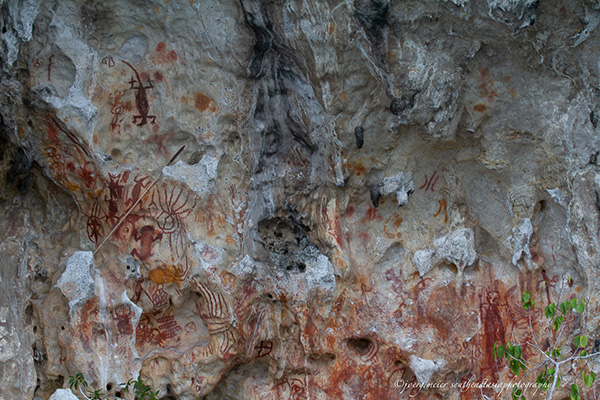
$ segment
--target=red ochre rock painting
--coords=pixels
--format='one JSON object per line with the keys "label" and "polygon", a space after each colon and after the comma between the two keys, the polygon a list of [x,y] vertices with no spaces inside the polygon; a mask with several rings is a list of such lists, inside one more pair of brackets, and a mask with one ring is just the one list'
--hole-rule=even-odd
{"label": "red ochre rock painting", "polygon": [[[543,312],[549,303],[584,297],[590,314],[565,313],[561,346],[568,354],[576,334],[589,335],[586,351],[597,351],[598,278],[600,187],[597,133],[600,113],[593,10],[574,2],[548,0],[538,8],[521,4],[473,6],[474,2],[424,0],[414,9],[401,2],[355,0],[344,5],[291,0],[283,7],[268,1],[87,2],[76,0],[22,10],[3,3],[2,79],[0,90],[0,211],[2,256],[0,260],[0,373],[6,398],[48,399],[80,371],[91,386],[116,398],[120,383],[140,376],[165,398],[270,400],[425,399],[492,399],[508,397],[514,378],[508,361],[494,354],[497,343],[521,342],[523,356],[538,363],[556,336]],[[580,379],[587,364],[571,364],[560,371],[565,378],[555,397],[568,399],[570,384],[578,382],[584,398],[596,398],[597,386],[587,389]],[[411,177],[405,191],[391,189],[390,177]],[[68,299],[56,282],[68,273],[69,293],[79,294]],[[522,296],[527,291],[536,302],[532,312],[523,309]],[[90,255],[91,265],[74,262],[76,251]]]}

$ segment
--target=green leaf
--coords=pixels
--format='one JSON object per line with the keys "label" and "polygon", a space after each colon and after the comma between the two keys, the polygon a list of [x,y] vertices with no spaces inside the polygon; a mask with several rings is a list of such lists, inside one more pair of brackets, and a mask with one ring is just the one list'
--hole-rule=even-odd
{"label": "green leaf", "polygon": [[507,356],[510,355],[512,356],[514,351],[513,350],[513,346],[509,343],[511,342],[507,341],[504,346]]}
{"label": "green leaf", "polygon": [[563,320],[563,316],[558,316],[553,320],[552,329],[555,331],[557,331],[560,327],[562,324]]}
{"label": "green leaf", "polygon": [[559,348],[554,348],[552,351],[552,357],[559,359],[561,358],[561,349]]}
{"label": "green leaf", "polygon": [[555,314],[555,308],[556,308],[554,303],[550,303],[545,309],[545,316],[548,318],[553,318]]}
{"label": "green leaf", "polygon": [[572,384],[571,386],[571,390],[573,394],[578,394],[580,390],[579,386],[576,384]]}
{"label": "green leaf", "polygon": [[575,307],[577,312],[581,314],[582,313],[584,312],[585,308],[585,303],[583,299],[581,299],[579,304]]}
{"label": "green leaf", "polygon": [[587,352],[584,350],[582,350],[580,354],[580,357],[584,357],[587,356]]}
{"label": "green leaf", "polygon": [[502,358],[504,355],[504,346],[500,345],[499,346],[499,342],[495,342],[494,347],[494,357],[496,362],[498,358]]}
{"label": "green leaf", "polygon": [[576,347],[582,347],[582,348],[586,346],[588,340],[586,336],[582,335],[579,335],[575,337],[574,343]]}
{"label": "green leaf", "polygon": [[571,298],[570,304],[570,308],[572,309],[576,307],[577,305],[577,300],[578,299],[574,298],[572,300]]}
{"label": "green leaf", "polygon": [[514,358],[519,359],[521,358],[522,354],[522,346],[515,346],[513,347],[514,351],[514,355],[513,353]]}
{"label": "green leaf", "polygon": [[521,367],[521,363],[517,360],[514,359],[509,362],[510,371],[511,370],[515,376],[518,375]]}
{"label": "green leaf", "polygon": [[518,400],[522,395],[522,390],[520,389],[515,385],[514,384],[511,394],[511,396],[513,400]]}
{"label": "green leaf", "polygon": [[595,373],[592,371],[588,374],[587,375],[585,371],[582,371],[582,375],[584,383],[588,388],[590,388],[595,380]]}
{"label": "green leaf", "polygon": [[101,400],[102,396],[103,398],[103,393],[99,390],[95,390],[93,391],[89,391],[89,394],[88,394],[91,400]]}
{"label": "green leaf", "polygon": [[530,292],[526,291],[525,291],[522,296],[522,302],[524,303],[528,303],[530,301],[531,297],[531,296]]}
{"label": "green leaf", "polygon": [[559,307],[562,313],[565,315],[568,309],[569,302],[568,301],[564,301],[566,302],[561,303]]}
{"label": "green leaf", "polygon": [[570,284],[572,282],[572,278],[569,276],[567,276],[568,283]]}

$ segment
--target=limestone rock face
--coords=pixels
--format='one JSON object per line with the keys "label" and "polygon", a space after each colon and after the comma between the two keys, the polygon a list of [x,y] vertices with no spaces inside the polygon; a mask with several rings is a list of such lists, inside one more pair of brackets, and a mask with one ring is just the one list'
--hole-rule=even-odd
{"label": "limestone rock face", "polygon": [[509,382],[512,376],[493,356],[494,342],[552,336],[540,308],[530,316],[521,307],[521,293],[529,290],[539,306],[574,296],[587,298],[588,317],[568,320],[565,338],[585,333],[593,346],[599,331],[600,119],[600,4],[591,0],[330,0],[172,0],[168,1],[2,0],[0,4],[0,187],[0,355],[1,399],[67,398],[68,377],[82,372],[91,386],[119,396],[119,383],[141,376],[166,399],[401,399],[408,393],[419,398],[496,398],[496,388],[457,390],[453,383],[493,381]]}

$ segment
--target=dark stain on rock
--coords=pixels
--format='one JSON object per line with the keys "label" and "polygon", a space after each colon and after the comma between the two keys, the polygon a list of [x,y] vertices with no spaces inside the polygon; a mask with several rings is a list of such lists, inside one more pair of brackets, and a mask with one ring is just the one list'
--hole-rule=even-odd
{"label": "dark stain on rock", "polygon": [[313,142],[307,129],[307,122],[301,119],[302,112],[295,111],[302,103],[313,100],[307,94],[310,83],[293,58],[293,53],[285,44],[270,21],[266,8],[260,0],[241,0],[242,5],[247,25],[251,28],[255,36],[253,50],[253,56],[247,69],[249,76],[257,81],[256,104],[254,115],[255,119],[262,122],[263,126],[259,129],[261,154],[255,167],[255,172],[260,172],[268,161],[264,159],[282,151],[288,151],[295,146],[293,142],[297,143],[310,154],[314,153],[318,148]]}
{"label": "dark stain on rock", "polygon": [[398,98],[393,99],[390,105],[390,110],[393,114],[397,116],[406,110],[414,107],[416,93],[411,96],[403,95]]}
{"label": "dark stain on rock", "polygon": [[596,151],[591,155],[589,160],[589,164],[594,165],[598,165],[598,156],[600,155],[600,151]]}
{"label": "dark stain on rock", "polygon": [[264,75],[263,66],[265,55],[272,47],[273,39],[275,35],[272,24],[268,18],[266,11],[261,1],[242,1],[246,22],[250,27],[254,33],[255,37],[254,45],[253,49],[254,55],[248,68],[248,73],[252,78],[259,79]]}
{"label": "dark stain on rock", "polygon": [[383,29],[386,23],[389,9],[389,5],[388,1],[383,0],[355,0],[354,4],[355,10],[354,15],[369,37],[372,42],[381,44],[383,36]]}
{"label": "dark stain on rock", "polygon": [[590,121],[595,129],[596,128],[597,128],[599,120],[598,115],[594,112],[596,111],[591,111],[590,114]]}
{"label": "dark stain on rock", "polygon": [[357,126],[354,131],[356,143],[357,148],[360,149],[363,147],[364,141],[364,128],[361,126]]}
{"label": "dark stain on rock", "polygon": [[19,147],[13,155],[9,168],[6,173],[6,180],[8,185],[16,184],[18,189],[23,195],[27,193],[31,186],[31,181],[30,172],[33,167],[33,162],[27,155],[23,148]]}
{"label": "dark stain on rock", "polygon": [[370,198],[374,207],[379,207],[379,203],[382,196],[381,189],[381,184],[379,184],[372,187],[371,186],[370,193]]}

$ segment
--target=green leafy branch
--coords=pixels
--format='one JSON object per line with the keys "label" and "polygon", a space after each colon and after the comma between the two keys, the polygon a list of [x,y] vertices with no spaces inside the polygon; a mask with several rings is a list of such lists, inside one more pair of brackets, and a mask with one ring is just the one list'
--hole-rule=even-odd
{"label": "green leafy branch", "polygon": [[[125,394],[131,394],[133,400],[158,400],[159,390],[154,392],[151,387],[145,384],[141,376],[139,376],[137,380],[130,379],[126,382],[119,385],[121,392]],[[69,386],[72,390],[79,391],[84,398],[88,400],[104,400],[109,398],[101,390],[88,390],[86,394],[83,390],[89,386],[82,373],[78,373],[74,376],[70,376],[69,381]]]}
{"label": "green leafy branch", "polygon": [[[521,345],[511,344],[509,340],[504,344],[495,341],[493,350],[495,361],[506,357],[510,371],[516,378],[521,372],[534,367],[524,374],[523,379],[530,373],[541,370],[537,377],[536,382],[537,387],[544,392],[548,391],[548,399],[552,399],[556,388],[560,386],[563,376],[559,369],[562,365],[578,361],[582,361],[598,356],[600,352],[589,354],[585,349],[588,343],[588,337],[584,335],[576,335],[573,341],[574,349],[567,358],[559,344],[568,319],[576,313],[583,314],[586,310],[586,304],[584,300],[575,298],[558,303],[550,303],[544,310],[544,315],[549,321],[553,334],[553,339],[548,350],[543,351],[538,344],[531,322],[531,310],[536,306],[530,292],[525,291],[521,298],[523,309],[528,311],[529,319],[529,326],[534,343],[526,342],[526,344],[537,350],[544,359],[540,365],[527,360],[523,356],[523,349]],[[583,369],[581,376],[585,387],[590,388],[595,381],[596,376],[594,372]],[[510,395],[512,400],[526,400],[523,390],[515,383]],[[581,387],[576,383],[572,383],[571,388],[570,400],[581,400]]]}

